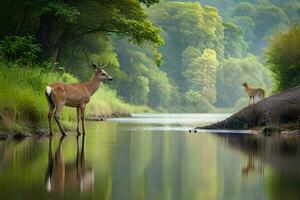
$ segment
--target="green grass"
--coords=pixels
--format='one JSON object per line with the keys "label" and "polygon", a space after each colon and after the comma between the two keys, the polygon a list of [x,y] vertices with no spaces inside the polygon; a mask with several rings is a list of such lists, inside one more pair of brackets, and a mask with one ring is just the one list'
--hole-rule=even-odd
{"label": "green grass", "polygon": [[[43,128],[47,127],[47,117],[48,107],[44,92],[45,88],[48,83],[59,81],[70,83],[78,82],[78,80],[73,76],[67,73],[65,73],[61,76],[56,73],[47,71],[39,68],[27,68],[19,64],[0,61],[0,79],[1,83],[0,96],[0,129],[12,132],[18,130],[26,130],[30,131],[32,128],[39,127]],[[152,110],[147,107],[129,105],[118,98],[116,92],[103,85],[102,85],[100,89],[95,93],[87,107],[87,115],[96,115],[109,116],[115,112],[122,113],[145,112],[149,112]],[[65,122],[70,121],[75,121],[76,113],[75,109],[64,107],[61,118]]]}
{"label": "green grass", "polygon": [[98,115],[107,116],[113,113],[129,114],[132,113],[142,113],[153,112],[153,110],[146,106],[141,106],[131,105],[126,103],[119,98],[118,99],[117,94],[115,90],[112,90],[106,86],[105,87],[105,83],[103,84],[102,84],[99,90],[92,96],[91,100],[88,105],[87,110],[87,115]]}

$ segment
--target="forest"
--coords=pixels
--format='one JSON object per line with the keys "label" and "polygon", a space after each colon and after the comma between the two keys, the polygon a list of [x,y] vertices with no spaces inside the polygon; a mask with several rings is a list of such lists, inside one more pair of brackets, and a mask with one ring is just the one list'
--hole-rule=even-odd
{"label": "forest", "polygon": [[[77,1],[51,0],[2,0],[0,10],[0,78],[1,82],[0,99],[0,114],[1,128],[14,129],[30,124],[33,126],[46,124],[47,106],[44,95],[45,86],[50,82],[58,81],[69,82],[81,82],[89,80],[93,73],[91,62],[109,63],[113,65],[106,71],[115,79],[111,83],[105,84],[93,98],[88,108],[88,115],[109,116],[113,113],[154,112],[199,112],[232,112],[247,105],[248,98],[241,84],[246,81],[252,86],[264,88],[268,95],[296,86],[300,83],[300,62],[299,58],[300,38],[300,29],[297,24],[300,19],[300,2],[293,0],[282,1],[276,0],[196,0],[192,1],[154,0],[99,0]],[[66,120],[74,118],[75,113],[67,109],[63,117]]]}

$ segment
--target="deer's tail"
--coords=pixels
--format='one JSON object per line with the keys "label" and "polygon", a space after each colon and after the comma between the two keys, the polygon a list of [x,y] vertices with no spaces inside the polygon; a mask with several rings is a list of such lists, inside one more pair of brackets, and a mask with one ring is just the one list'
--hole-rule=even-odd
{"label": "deer's tail", "polygon": [[48,102],[49,103],[53,105],[54,105],[54,104],[51,97],[52,89],[50,86],[46,86],[45,93],[46,98]]}

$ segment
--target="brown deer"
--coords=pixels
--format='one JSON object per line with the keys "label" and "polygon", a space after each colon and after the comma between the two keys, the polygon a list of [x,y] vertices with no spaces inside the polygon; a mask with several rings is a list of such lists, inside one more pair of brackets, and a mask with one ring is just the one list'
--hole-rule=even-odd
{"label": "brown deer", "polygon": [[94,76],[90,81],[83,83],[68,84],[64,83],[55,83],[49,84],[46,88],[45,93],[48,103],[49,110],[48,113],[49,135],[53,135],[52,125],[51,122],[54,110],[54,118],[57,123],[62,135],[66,135],[60,121],[60,115],[62,110],[64,106],[73,107],[77,108],[77,127],[76,131],[80,136],[79,126],[80,118],[82,123],[82,131],[85,135],[85,127],[84,123],[85,119],[85,109],[87,104],[90,100],[91,96],[97,91],[100,86],[101,82],[105,80],[112,80],[112,77],[107,74],[103,69],[111,65],[109,63],[106,65],[95,65],[92,61],[92,66],[94,69]]}
{"label": "brown deer", "polygon": [[249,104],[251,103],[251,99],[253,99],[253,105],[255,102],[255,97],[260,97],[261,99],[265,97],[265,91],[263,89],[259,88],[257,88],[255,89],[248,86],[247,82],[245,82],[241,85],[245,88],[245,90],[249,96],[249,101],[248,105]]}

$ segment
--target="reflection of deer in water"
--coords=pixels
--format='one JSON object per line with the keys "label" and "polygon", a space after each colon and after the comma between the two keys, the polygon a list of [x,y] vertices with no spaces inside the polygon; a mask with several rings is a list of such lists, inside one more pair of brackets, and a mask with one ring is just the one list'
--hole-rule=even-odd
{"label": "reflection of deer in water", "polygon": [[264,171],[263,167],[263,163],[262,159],[259,167],[257,167],[255,166],[254,157],[254,155],[250,153],[248,156],[247,164],[246,166],[242,168],[242,176],[243,176],[247,178],[249,173],[249,172],[254,171],[260,171],[260,174],[263,175]]}
{"label": "reflection of deer in water", "polygon": [[90,166],[86,165],[84,149],[85,137],[83,134],[81,145],[81,150],[80,147],[79,140],[79,136],[76,137],[77,153],[75,162],[65,163],[62,151],[62,145],[64,138],[64,136],[61,137],[57,150],[55,153],[55,157],[53,160],[52,149],[52,139],[50,136],[49,141],[48,165],[46,176],[46,187],[47,191],[51,192],[55,192],[64,193],[66,185],[73,189],[80,189],[81,192],[91,191],[93,187],[94,183],[94,176],[92,168]]}

